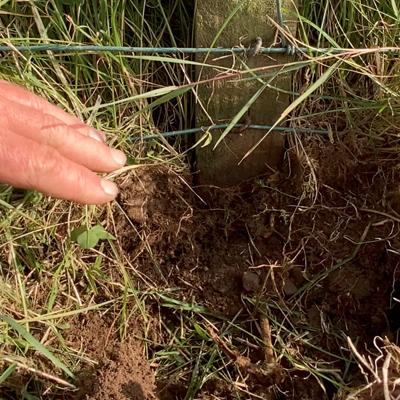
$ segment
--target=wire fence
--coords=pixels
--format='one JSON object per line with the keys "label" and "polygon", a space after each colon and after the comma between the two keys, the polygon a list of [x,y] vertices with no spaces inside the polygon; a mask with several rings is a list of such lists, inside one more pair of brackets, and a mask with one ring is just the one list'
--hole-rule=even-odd
{"label": "wire fence", "polygon": [[[151,140],[158,139],[161,137],[167,138],[177,136],[183,136],[202,132],[205,133],[208,131],[215,130],[224,129],[228,127],[228,124],[216,124],[214,125],[201,127],[182,130],[168,132],[164,132],[159,134],[147,135],[143,137],[134,138],[134,141],[138,141],[142,140],[146,141]],[[310,128],[293,127],[289,127],[266,125],[258,125],[252,124],[248,125],[242,124],[237,124],[233,126],[233,129],[240,129],[244,127],[247,129],[268,131],[270,130],[280,132],[302,133],[327,134],[331,133],[327,130]]]}
{"label": "wire fence", "polygon": [[[151,54],[172,54],[176,55],[195,54],[214,54],[218,55],[231,54],[245,54],[250,50],[242,47],[222,48],[223,47],[208,48],[189,48],[167,47],[142,47],[120,46],[94,45],[73,45],[51,44],[17,45],[7,44],[9,45],[0,45],[0,52],[43,53],[49,51],[56,53],[128,53]],[[357,49],[335,48],[321,48],[288,46],[286,47],[262,47],[257,54],[287,54],[291,55],[302,54],[342,54],[351,52]],[[394,51],[397,49],[383,49],[384,52]],[[397,50],[400,52],[400,48]]]}
{"label": "wire fence", "polygon": [[[81,54],[88,53],[110,53],[131,54],[180,55],[184,56],[193,54],[222,55],[251,55],[252,48],[236,47],[229,48],[215,47],[211,48],[169,47],[143,47],[121,46],[97,45],[71,44],[45,44],[15,45],[10,42],[7,44],[0,45],[0,53],[14,52],[21,53],[46,53],[44,52]],[[284,35],[280,34],[281,47],[262,47],[257,51],[257,55],[289,55],[293,56],[310,55],[343,55],[357,51],[357,49],[351,48],[329,48],[297,47],[288,43]],[[146,141],[159,139],[161,137],[167,138],[170,137],[181,136],[227,128],[229,124],[218,124],[208,126],[160,133],[136,138],[133,138],[133,141],[145,140]],[[329,134],[329,130],[306,128],[263,125],[250,125],[245,127],[254,130],[278,131],[282,132],[301,133]],[[276,0],[277,22],[281,29],[285,30],[285,23],[282,10],[282,4],[281,0]],[[398,48],[384,48],[375,50],[383,53],[398,53],[400,56],[400,47]],[[244,127],[244,125],[238,124],[233,127],[233,129]]]}

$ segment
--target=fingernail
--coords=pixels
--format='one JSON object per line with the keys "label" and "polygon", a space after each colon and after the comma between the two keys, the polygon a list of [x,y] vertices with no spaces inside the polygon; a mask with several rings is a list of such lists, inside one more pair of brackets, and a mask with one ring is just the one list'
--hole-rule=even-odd
{"label": "fingernail", "polygon": [[98,132],[95,130],[91,129],[89,132],[89,135],[91,138],[100,142],[103,142],[104,141],[102,135]]}
{"label": "fingernail", "polygon": [[114,197],[118,194],[118,190],[119,191],[117,187],[113,182],[103,179],[101,181],[101,185],[105,193],[110,196]]}
{"label": "fingernail", "polygon": [[111,149],[111,155],[113,159],[117,164],[121,166],[125,165],[127,158],[125,154],[121,151],[115,149]]}

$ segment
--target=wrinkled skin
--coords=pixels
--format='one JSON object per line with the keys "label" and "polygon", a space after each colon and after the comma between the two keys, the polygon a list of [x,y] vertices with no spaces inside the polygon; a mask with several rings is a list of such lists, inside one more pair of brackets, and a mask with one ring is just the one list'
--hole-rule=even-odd
{"label": "wrinkled skin", "polygon": [[110,172],[123,166],[126,161],[125,155],[118,150],[108,147],[104,142],[104,133],[95,130],[76,118],[66,113],[54,105],[22,88],[4,81],[0,80],[0,182],[20,188],[37,190],[51,196],[84,204],[101,204],[111,201],[116,197],[118,190],[115,184],[100,178],[95,172]]}

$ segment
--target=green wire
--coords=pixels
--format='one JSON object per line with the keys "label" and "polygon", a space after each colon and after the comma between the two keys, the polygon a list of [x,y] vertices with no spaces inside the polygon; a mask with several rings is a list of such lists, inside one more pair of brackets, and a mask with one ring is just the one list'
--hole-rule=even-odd
{"label": "green wire", "polygon": [[[218,124],[216,125],[187,129],[183,130],[167,132],[156,134],[139,137],[133,137],[132,139],[134,142],[141,141],[141,140],[146,141],[163,138],[179,136],[183,136],[193,134],[201,132],[206,132],[210,130],[225,129],[229,124]],[[280,132],[303,133],[309,133],[322,134],[326,135],[329,134],[329,131],[320,129],[306,128],[284,127],[280,126],[273,127],[272,125],[248,125],[246,129],[261,130],[267,131],[273,129],[271,130]],[[240,124],[236,124],[233,128],[240,128],[244,126]]]}
{"label": "green wire", "polygon": [[[115,53],[136,53],[169,54],[229,54],[233,53],[238,54],[246,54],[248,49],[236,47],[230,48],[189,48],[167,47],[141,47],[119,46],[93,45],[72,45],[50,44],[38,44],[34,45],[0,45],[0,52],[27,52],[34,53],[50,51],[58,53],[66,52],[77,53],[93,52],[98,53],[104,53],[108,52]],[[317,49],[302,47],[291,47],[267,48],[263,47],[258,54],[308,54],[312,53],[325,54],[342,54],[356,49],[334,48],[321,48]],[[400,49],[383,49],[383,52],[400,52]]]}

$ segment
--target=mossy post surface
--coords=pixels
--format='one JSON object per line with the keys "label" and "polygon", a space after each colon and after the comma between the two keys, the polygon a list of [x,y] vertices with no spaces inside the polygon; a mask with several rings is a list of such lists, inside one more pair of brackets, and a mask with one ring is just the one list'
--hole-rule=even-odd
{"label": "mossy post surface", "polygon": [[[244,156],[267,132],[248,129],[242,133],[230,132],[214,151],[213,147],[223,131],[212,131],[212,141],[208,146],[198,149],[196,154],[199,183],[223,186],[228,186],[277,168],[283,156],[284,144],[284,136],[280,133],[272,132],[243,163],[238,164]],[[241,43],[246,47],[257,37],[261,37],[265,48],[276,42],[276,27],[269,21],[269,17],[276,20],[277,16],[275,0],[200,0],[198,4],[195,18],[197,47],[210,47],[222,26],[235,8],[241,3],[240,8],[229,22],[215,43],[215,47],[233,47]],[[229,123],[262,85],[258,80],[245,80],[231,79],[200,85],[198,92],[199,101],[196,106],[196,117],[198,125],[211,125],[210,117],[213,123]],[[267,87],[250,109],[249,116],[252,124],[273,124],[289,104],[290,95]],[[292,56],[279,56],[259,55],[252,57],[231,55],[224,57],[209,55],[206,63],[244,69],[242,60],[245,60],[249,68],[282,64],[292,60]],[[292,75],[286,74],[274,79],[263,76],[263,80],[284,91],[291,91]],[[297,23],[288,17],[288,10],[292,15],[294,7],[292,0],[282,0],[282,7],[287,26],[294,30]],[[209,79],[218,75],[210,68],[197,68],[197,79]],[[199,56],[198,60],[204,60],[204,56]]]}

